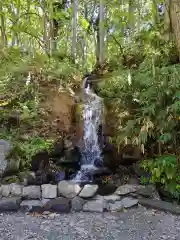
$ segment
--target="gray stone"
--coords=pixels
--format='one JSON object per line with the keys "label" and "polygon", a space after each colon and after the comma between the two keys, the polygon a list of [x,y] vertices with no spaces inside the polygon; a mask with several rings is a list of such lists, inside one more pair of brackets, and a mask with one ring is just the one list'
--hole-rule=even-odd
{"label": "gray stone", "polygon": [[104,200],[108,202],[109,203],[113,203],[117,201],[120,201],[121,199],[121,197],[117,195],[113,194],[111,195],[104,196]]}
{"label": "gray stone", "polygon": [[121,201],[117,201],[119,202],[109,203],[109,210],[113,212],[116,211],[114,212],[121,211],[123,208],[123,206]]}
{"label": "gray stone", "polygon": [[25,186],[27,187],[23,187],[23,189],[22,196],[26,199],[40,199],[41,197],[41,191],[40,186]]}
{"label": "gray stone", "polygon": [[42,208],[43,207],[43,203],[39,200],[25,200],[21,202],[20,206],[22,211],[32,211],[36,208],[38,207]]}
{"label": "gray stone", "polygon": [[141,161],[139,162],[133,163],[132,168],[133,166],[134,173],[139,177],[148,175],[147,174],[147,173],[141,166]]}
{"label": "gray stone", "polygon": [[117,189],[115,193],[115,194],[120,195],[126,195],[130,193],[136,192],[137,188],[137,185],[134,185],[126,184],[124,185],[123,185],[117,188]]}
{"label": "gray stone", "polygon": [[124,198],[121,200],[121,202],[124,208],[130,208],[135,206],[138,205],[138,199],[135,199],[128,197]]}
{"label": "gray stone", "polygon": [[81,187],[77,184],[71,181],[66,181],[64,180],[58,183],[58,196],[61,196],[71,199],[78,195],[81,190]]}
{"label": "gray stone", "polygon": [[83,199],[77,196],[75,197],[71,200],[72,210],[77,212],[82,211],[83,207],[83,205],[84,205],[86,201]]}
{"label": "gray stone", "polygon": [[18,211],[20,208],[21,198],[19,197],[11,197],[9,198],[1,199],[0,202],[0,212],[13,211]]}
{"label": "gray stone", "polygon": [[157,191],[155,186],[153,185],[150,185],[146,186],[142,186],[138,189],[136,193],[141,196],[147,198],[155,199],[156,200],[160,200],[160,197],[158,192]]}
{"label": "gray stone", "polygon": [[172,203],[159,200],[147,199],[139,199],[139,203],[144,206],[159,210],[164,210],[162,211],[170,212],[174,214],[180,215],[180,206],[176,204]]}
{"label": "gray stone", "polygon": [[1,139],[0,140],[0,175],[2,175],[6,169],[8,162],[6,158],[6,157],[10,152],[12,148],[11,143],[8,141]]}
{"label": "gray stone", "polygon": [[11,193],[11,185],[2,185],[1,188],[3,198],[4,197],[9,197]]}
{"label": "gray stone", "polygon": [[57,185],[47,184],[45,184],[41,186],[42,192],[42,198],[52,199],[57,197]]}
{"label": "gray stone", "polygon": [[60,198],[53,199],[48,201],[44,206],[44,211],[53,211],[61,213],[66,213],[70,212],[71,208],[71,203],[69,199],[64,198],[60,197]]}
{"label": "gray stone", "polygon": [[51,199],[41,199],[42,204],[44,205]]}
{"label": "gray stone", "polygon": [[91,200],[87,202],[86,202],[83,207],[83,211],[86,212],[103,212],[107,210],[109,210],[109,205],[103,200]]}
{"label": "gray stone", "polygon": [[21,196],[22,194],[22,185],[16,184],[17,183],[12,183],[11,186],[11,196]]}
{"label": "gray stone", "polygon": [[93,200],[104,200],[104,196],[102,196],[98,194],[94,196],[90,199]]}
{"label": "gray stone", "polygon": [[28,172],[30,171],[26,172],[22,172],[18,175],[20,175],[20,179],[23,185],[26,186],[28,185],[29,180],[34,180],[35,178],[36,177],[34,172]]}
{"label": "gray stone", "polygon": [[80,197],[84,198],[88,198],[93,197],[96,193],[98,189],[98,185],[92,185],[88,184],[86,185],[85,185],[79,195]]}

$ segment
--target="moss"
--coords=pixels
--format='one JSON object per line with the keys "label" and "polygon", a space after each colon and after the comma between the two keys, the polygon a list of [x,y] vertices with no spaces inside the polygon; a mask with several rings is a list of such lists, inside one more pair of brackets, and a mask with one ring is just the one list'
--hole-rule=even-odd
{"label": "moss", "polygon": [[20,180],[18,176],[14,175],[13,176],[9,176],[2,179],[2,184],[18,183],[20,183]]}

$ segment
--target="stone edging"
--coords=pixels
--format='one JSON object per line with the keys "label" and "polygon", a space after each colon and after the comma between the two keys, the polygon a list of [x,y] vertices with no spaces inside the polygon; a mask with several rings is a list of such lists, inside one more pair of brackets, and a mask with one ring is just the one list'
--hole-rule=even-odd
{"label": "stone edging", "polygon": [[[16,211],[41,212],[39,213],[48,212],[67,212],[73,211],[80,212],[78,211],[91,212],[103,212],[107,211],[114,212],[121,211],[125,209],[137,206],[139,202],[142,205],[156,209],[162,210],[169,211],[176,214],[180,214],[180,206],[169,203],[164,202],[157,199],[158,197],[152,194],[152,197],[155,199],[149,199],[144,197],[149,197],[148,194],[147,188],[143,188],[142,186],[132,185],[127,184],[119,187],[114,194],[106,196],[102,196],[96,195],[98,189],[98,185],[91,185],[87,184],[82,188],[77,184],[72,182],[66,181],[62,181],[55,185],[50,184],[46,184],[39,186],[25,186],[18,184],[13,183],[8,185],[2,185],[0,188],[0,196],[2,196],[0,203],[0,212],[9,211]],[[150,188],[151,194],[153,188]]]}

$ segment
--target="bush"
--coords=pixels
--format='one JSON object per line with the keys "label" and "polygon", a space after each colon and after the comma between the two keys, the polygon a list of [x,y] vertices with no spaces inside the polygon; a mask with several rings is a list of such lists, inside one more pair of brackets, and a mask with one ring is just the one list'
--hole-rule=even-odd
{"label": "bush", "polygon": [[150,182],[156,184],[163,186],[163,188],[169,192],[172,196],[176,198],[180,198],[180,172],[176,165],[177,160],[175,155],[163,155],[163,156],[155,158],[156,159],[150,159],[143,161],[142,165],[143,169],[151,175]]}

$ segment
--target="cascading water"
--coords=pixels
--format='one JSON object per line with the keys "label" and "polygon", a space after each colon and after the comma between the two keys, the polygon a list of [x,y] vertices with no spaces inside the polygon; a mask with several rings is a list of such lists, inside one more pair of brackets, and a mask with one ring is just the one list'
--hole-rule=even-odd
{"label": "cascading water", "polygon": [[102,123],[103,103],[101,98],[94,93],[89,84],[87,78],[84,81],[83,87],[84,91],[84,108],[83,113],[84,127],[83,144],[80,148],[82,156],[81,161],[81,168],[73,180],[77,182],[84,182],[91,181],[93,176],[93,173],[97,171],[101,168],[103,167],[103,160],[101,154],[101,148],[100,144],[102,136],[102,133],[100,133]]}

